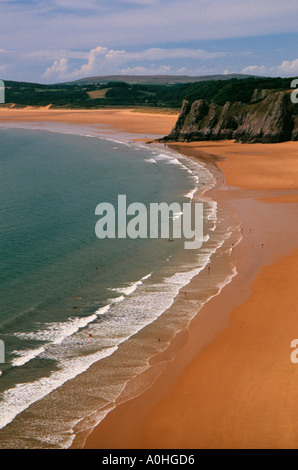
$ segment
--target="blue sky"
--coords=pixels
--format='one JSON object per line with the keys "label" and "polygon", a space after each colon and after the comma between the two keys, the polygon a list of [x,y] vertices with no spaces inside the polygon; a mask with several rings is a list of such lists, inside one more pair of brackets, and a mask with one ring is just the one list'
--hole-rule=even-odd
{"label": "blue sky", "polygon": [[52,83],[98,75],[123,74],[153,74],[200,75],[224,73],[247,73],[272,76],[298,76],[298,0],[198,0],[7,0],[0,0],[0,78],[47,83]]}

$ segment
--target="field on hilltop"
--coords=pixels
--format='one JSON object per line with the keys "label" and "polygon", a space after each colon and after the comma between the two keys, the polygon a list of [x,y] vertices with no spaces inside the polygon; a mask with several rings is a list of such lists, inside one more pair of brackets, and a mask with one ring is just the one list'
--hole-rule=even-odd
{"label": "field on hilltop", "polygon": [[236,102],[249,103],[253,95],[255,89],[265,89],[277,91],[290,89],[291,78],[266,78],[261,77],[233,78],[218,79],[216,75],[215,78],[187,83],[160,84],[146,83],[129,83],[117,80],[108,82],[87,83],[83,80],[69,83],[48,85],[33,83],[5,81],[5,106],[15,106],[19,107],[34,106],[49,106],[59,108],[82,109],[92,109],[117,106],[118,107],[133,107],[164,108],[180,110],[184,98],[191,102],[202,98],[209,103],[213,102],[218,105],[223,105],[228,101],[232,103]]}

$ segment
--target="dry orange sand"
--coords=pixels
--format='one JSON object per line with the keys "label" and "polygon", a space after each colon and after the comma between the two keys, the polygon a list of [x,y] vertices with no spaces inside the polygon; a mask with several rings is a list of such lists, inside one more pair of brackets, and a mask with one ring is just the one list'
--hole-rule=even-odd
{"label": "dry orange sand", "polygon": [[298,336],[297,293],[298,265],[298,250],[294,255],[284,258],[272,266],[263,268],[256,278],[252,286],[252,293],[248,301],[233,311],[227,327],[202,351],[172,388],[167,396],[157,405],[146,423],[144,438],[144,443],[154,446],[185,448],[298,448],[298,367],[290,361],[290,342]]}
{"label": "dry orange sand", "polygon": [[103,124],[107,126],[107,130],[112,129],[132,133],[138,133],[146,135],[153,134],[162,136],[170,132],[177,119],[177,114],[167,114],[158,112],[154,113],[144,112],[139,112],[133,109],[111,109],[89,110],[60,110],[44,108],[8,109],[4,108],[0,108],[0,122],[58,122],[72,124],[77,124],[90,125],[96,128]]}
{"label": "dry orange sand", "polygon": [[286,188],[293,189],[298,188],[298,167],[297,163],[298,155],[298,146],[297,142],[289,142],[274,144],[235,144],[234,141],[221,141],[219,142],[195,142],[184,145],[184,143],[174,145],[183,149],[187,149],[191,153],[200,156],[200,154],[210,154],[220,157],[229,157],[226,159],[218,162],[219,167],[224,171],[227,185],[236,186],[248,189],[282,189]]}
{"label": "dry orange sand", "polygon": [[[87,441],[88,448],[98,447],[103,448],[186,448],[297,448],[298,430],[298,366],[290,361],[292,339],[298,338],[297,304],[296,300],[298,268],[298,250],[294,255],[284,258],[274,265],[262,269],[252,286],[252,292],[248,301],[233,311],[228,325],[195,359],[161,399],[154,402],[148,393],[119,408],[114,417],[110,415]],[[149,412],[144,413],[144,407],[149,407]]]}
{"label": "dry orange sand", "polygon": [[[140,396],[115,408],[92,433],[87,440],[85,448],[175,448],[294,448],[298,446],[298,366],[290,361],[291,341],[298,337],[297,282],[298,278],[297,207],[294,203],[297,196],[298,142],[273,145],[244,145],[229,143],[198,143],[173,145],[186,154],[208,158],[208,153],[226,158],[216,162],[223,170],[228,184],[236,188],[213,191],[215,200],[228,199],[233,203],[242,222],[244,233],[243,240],[233,253],[238,274],[220,294],[207,303],[189,328],[187,342],[167,364],[164,371],[152,387]],[[285,190],[289,193],[282,204]]]}

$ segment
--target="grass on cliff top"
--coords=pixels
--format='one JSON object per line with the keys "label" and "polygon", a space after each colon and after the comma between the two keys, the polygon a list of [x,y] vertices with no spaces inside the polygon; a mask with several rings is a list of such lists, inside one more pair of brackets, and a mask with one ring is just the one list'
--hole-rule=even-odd
{"label": "grass on cliff top", "polygon": [[290,91],[292,78],[252,78],[239,79],[235,78],[227,80],[208,80],[199,82],[162,85],[130,84],[123,82],[113,82],[84,85],[76,84],[63,84],[45,85],[33,83],[5,81],[6,102],[24,106],[47,106],[51,103],[54,107],[77,109],[93,109],[113,106],[153,108],[180,109],[184,98],[192,102],[196,100],[203,99],[209,103],[213,102],[218,105],[222,106],[228,101],[232,103],[236,102],[249,103],[255,89],[282,90]]}

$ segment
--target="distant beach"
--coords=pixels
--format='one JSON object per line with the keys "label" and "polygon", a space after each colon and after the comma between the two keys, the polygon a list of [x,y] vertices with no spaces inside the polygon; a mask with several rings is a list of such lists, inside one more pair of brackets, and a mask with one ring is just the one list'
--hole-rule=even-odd
{"label": "distant beach", "polygon": [[[216,202],[218,215],[228,213],[232,224],[239,225],[239,237],[229,239],[230,246],[225,253],[215,252],[209,267],[190,280],[189,284],[180,291],[177,301],[199,302],[200,285],[221,276],[227,280],[218,291],[210,293],[208,302],[204,304],[188,326],[178,333],[165,350],[151,358],[149,369],[132,380],[115,402],[115,406],[88,436],[74,441],[74,447],[111,449],[156,448],[297,448],[296,432],[298,415],[297,394],[297,366],[290,361],[291,341],[298,337],[297,303],[296,299],[298,242],[297,236],[298,168],[298,142],[289,142],[278,144],[237,144],[227,141],[169,144],[169,148],[196,161],[206,164],[217,184],[204,195]],[[122,132],[130,139],[150,140],[169,133],[176,121],[177,115],[135,112],[131,109],[79,111],[44,109],[0,109],[0,124],[35,123],[38,127],[47,122],[77,126],[85,125],[106,130],[107,135]]]}
{"label": "distant beach", "polygon": [[132,134],[142,134],[142,136],[150,136],[155,135],[162,136],[168,133],[175,123],[178,115],[158,112],[143,112],[133,109],[110,109],[88,110],[81,110],[53,109],[47,107],[43,108],[27,108],[21,109],[13,108],[9,109],[5,108],[0,108],[0,122],[12,122],[16,123],[21,122],[38,122],[43,123],[47,122],[94,126],[98,128],[100,125],[106,126],[107,130],[111,129]]}

